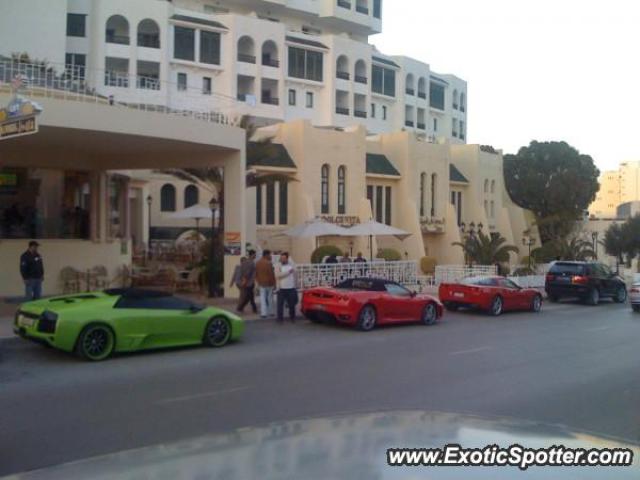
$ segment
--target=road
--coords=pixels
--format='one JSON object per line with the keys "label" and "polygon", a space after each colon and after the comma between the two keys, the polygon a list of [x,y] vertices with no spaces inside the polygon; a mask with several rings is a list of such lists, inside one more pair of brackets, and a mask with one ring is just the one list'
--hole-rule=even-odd
{"label": "road", "polygon": [[595,307],[564,303],[545,306],[542,314],[518,313],[495,318],[470,312],[448,313],[444,322],[434,327],[416,325],[379,329],[370,333],[300,322],[295,325],[251,322],[242,342],[217,351],[198,348],[118,356],[106,362],[94,364],[16,338],[0,340],[0,475],[23,471],[122,450],[285,420],[324,416],[338,413],[409,409],[510,417],[539,421],[640,443],[640,315],[633,315],[627,305],[605,304]]}

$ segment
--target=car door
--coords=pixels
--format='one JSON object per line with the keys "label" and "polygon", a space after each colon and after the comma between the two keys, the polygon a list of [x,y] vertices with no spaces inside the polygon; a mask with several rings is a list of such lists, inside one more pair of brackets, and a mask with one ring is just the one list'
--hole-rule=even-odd
{"label": "car door", "polygon": [[411,301],[413,300],[411,292],[404,287],[398,284],[389,282],[390,283],[385,283],[384,304],[385,315],[386,319],[393,321],[400,321],[415,320],[420,317],[412,316]]}
{"label": "car door", "polygon": [[504,310],[516,310],[522,308],[522,297],[523,297],[520,293],[520,287],[510,280],[505,278],[499,278],[498,281],[498,286],[504,302]]}
{"label": "car door", "polygon": [[603,293],[608,296],[613,296],[617,293],[618,283],[616,276],[609,267],[603,264],[597,264],[598,271],[600,276],[603,287]]}

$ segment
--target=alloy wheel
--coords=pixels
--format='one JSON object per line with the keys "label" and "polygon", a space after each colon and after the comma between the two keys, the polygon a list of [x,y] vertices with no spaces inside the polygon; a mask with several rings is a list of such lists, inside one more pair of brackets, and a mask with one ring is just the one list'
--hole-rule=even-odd
{"label": "alloy wheel", "polygon": [[370,331],[375,327],[376,323],[376,314],[375,309],[371,306],[365,306],[362,311],[360,315],[360,326],[361,330],[366,331]]}
{"label": "alloy wheel", "polygon": [[105,359],[111,354],[114,347],[114,336],[109,328],[102,326],[94,326],[90,328],[83,333],[80,342],[80,352],[82,356],[90,360],[97,361]]}
{"label": "alloy wheel", "polygon": [[423,323],[426,325],[432,325],[436,323],[437,319],[437,310],[434,304],[430,303],[431,304],[426,305],[423,311]]}
{"label": "alloy wheel", "polygon": [[229,322],[226,318],[221,317],[217,317],[212,319],[207,326],[206,332],[206,336],[208,344],[214,347],[219,347],[225,345],[229,341],[231,334],[231,330]]}
{"label": "alloy wheel", "polygon": [[532,308],[533,312],[537,312],[536,313],[540,311],[542,307],[542,299],[540,295],[535,295],[533,299],[532,306]]}
{"label": "alloy wheel", "polygon": [[501,315],[503,307],[503,301],[501,297],[495,297],[491,305],[491,311],[492,315],[497,316]]}

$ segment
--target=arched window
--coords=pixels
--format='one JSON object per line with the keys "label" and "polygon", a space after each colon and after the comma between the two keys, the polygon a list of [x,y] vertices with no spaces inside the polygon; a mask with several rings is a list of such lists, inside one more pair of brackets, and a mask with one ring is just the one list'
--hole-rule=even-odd
{"label": "arched window", "polygon": [[237,55],[237,60],[240,62],[251,63],[256,64],[255,50],[255,46],[254,41],[251,37],[247,36],[243,36],[238,40]]}
{"label": "arched window", "polygon": [[460,95],[460,110],[463,112],[467,111],[466,110],[466,95],[463,91]]}
{"label": "arched window", "polygon": [[321,214],[328,214],[330,209],[329,206],[329,181],[330,169],[329,165],[326,164],[322,166],[321,173]]}
{"label": "arched window", "polygon": [[489,205],[487,200],[484,201],[484,206],[485,216],[488,217],[489,217]]}
{"label": "arched window", "polygon": [[354,78],[355,82],[360,83],[366,84],[368,80],[367,77],[367,65],[364,60],[360,59],[355,64],[355,71],[354,69],[355,76]]}
{"label": "arched window", "polygon": [[176,191],[175,187],[171,184],[166,184],[162,186],[160,194],[161,198],[161,212],[176,212]]}
{"label": "arched window", "polygon": [[453,109],[458,109],[459,105],[459,94],[457,89],[454,89],[453,94]]}
{"label": "arched window", "polygon": [[405,86],[406,90],[406,94],[411,96],[415,95],[415,82],[414,75],[410,73],[409,73],[406,78],[406,84]]}
{"label": "arched window", "polygon": [[490,216],[491,218],[495,218],[495,204],[493,200],[490,203]]}
{"label": "arched window", "polygon": [[484,192],[485,194],[489,192],[489,180],[487,179],[485,179],[484,186]]}
{"label": "arched window", "polygon": [[262,64],[268,66],[275,67],[279,67],[278,48],[275,42],[271,40],[264,41],[262,48]]}
{"label": "arched window", "polygon": [[420,211],[420,216],[421,218],[425,217],[425,213],[426,207],[425,209],[426,193],[426,182],[427,174],[423,172],[420,176],[420,205],[419,203]]}
{"label": "arched window", "polygon": [[153,48],[160,49],[160,30],[158,25],[153,19],[145,19],[138,23],[137,34],[137,45],[141,47]]}
{"label": "arched window", "polygon": [[184,208],[188,208],[195,205],[199,203],[199,191],[197,186],[193,185],[189,185],[185,188],[184,195]]}
{"label": "arched window", "polygon": [[121,15],[113,15],[107,20],[106,27],[106,36],[105,41],[108,43],[113,43],[126,45],[130,45],[129,28],[129,23],[125,17]]}
{"label": "arched window", "polygon": [[437,196],[436,197],[437,191],[437,174],[433,173],[431,177],[431,217],[435,217],[436,216],[437,208],[436,202]]}
{"label": "arched window", "polygon": [[423,99],[427,99],[427,83],[425,78],[424,77],[420,77],[418,81],[418,96]]}
{"label": "arched window", "polygon": [[343,215],[346,213],[346,166],[340,166],[338,170],[338,214]]}
{"label": "arched window", "polygon": [[491,183],[491,194],[494,194],[495,192],[495,180],[492,180]]}
{"label": "arched window", "polygon": [[340,79],[346,80],[350,80],[349,67],[349,62],[348,57],[344,55],[339,55],[336,61],[336,77]]}

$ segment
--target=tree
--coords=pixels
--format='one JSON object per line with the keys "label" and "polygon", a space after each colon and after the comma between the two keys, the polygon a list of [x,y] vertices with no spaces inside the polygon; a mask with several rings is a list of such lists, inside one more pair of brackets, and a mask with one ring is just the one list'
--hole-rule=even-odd
{"label": "tree", "polygon": [[603,244],[607,254],[615,257],[618,264],[625,263],[630,264],[633,259],[637,257],[640,252],[640,215],[636,215],[622,224],[614,224],[609,227],[605,234]]}
{"label": "tree", "polygon": [[565,142],[542,142],[532,141],[528,147],[522,147],[516,155],[504,155],[504,175],[507,192],[515,204],[534,213],[543,244],[547,242],[570,233],[575,223],[593,201],[599,189],[598,178],[599,172],[590,156],[582,154],[576,149]]}
{"label": "tree", "polygon": [[546,263],[558,259],[568,261],[585,261],[588,259],[595,259],[596,255],[592,243],[576,235],[569,237],[559,237],[552,240],[540,247],[532,251],[532,256],[536,261]]}
{"label": "tree", "polygon": [[488,235],[481,231],[467,236],[463,242],[455,242],[451,245],[461,247],[470,263],[482,265],[494,265],[497,263],[504,263],[509,261],[511,253],[518,253],[518,247],[511,245],[506,245],[506,239],[499,234],[493,235]]}

